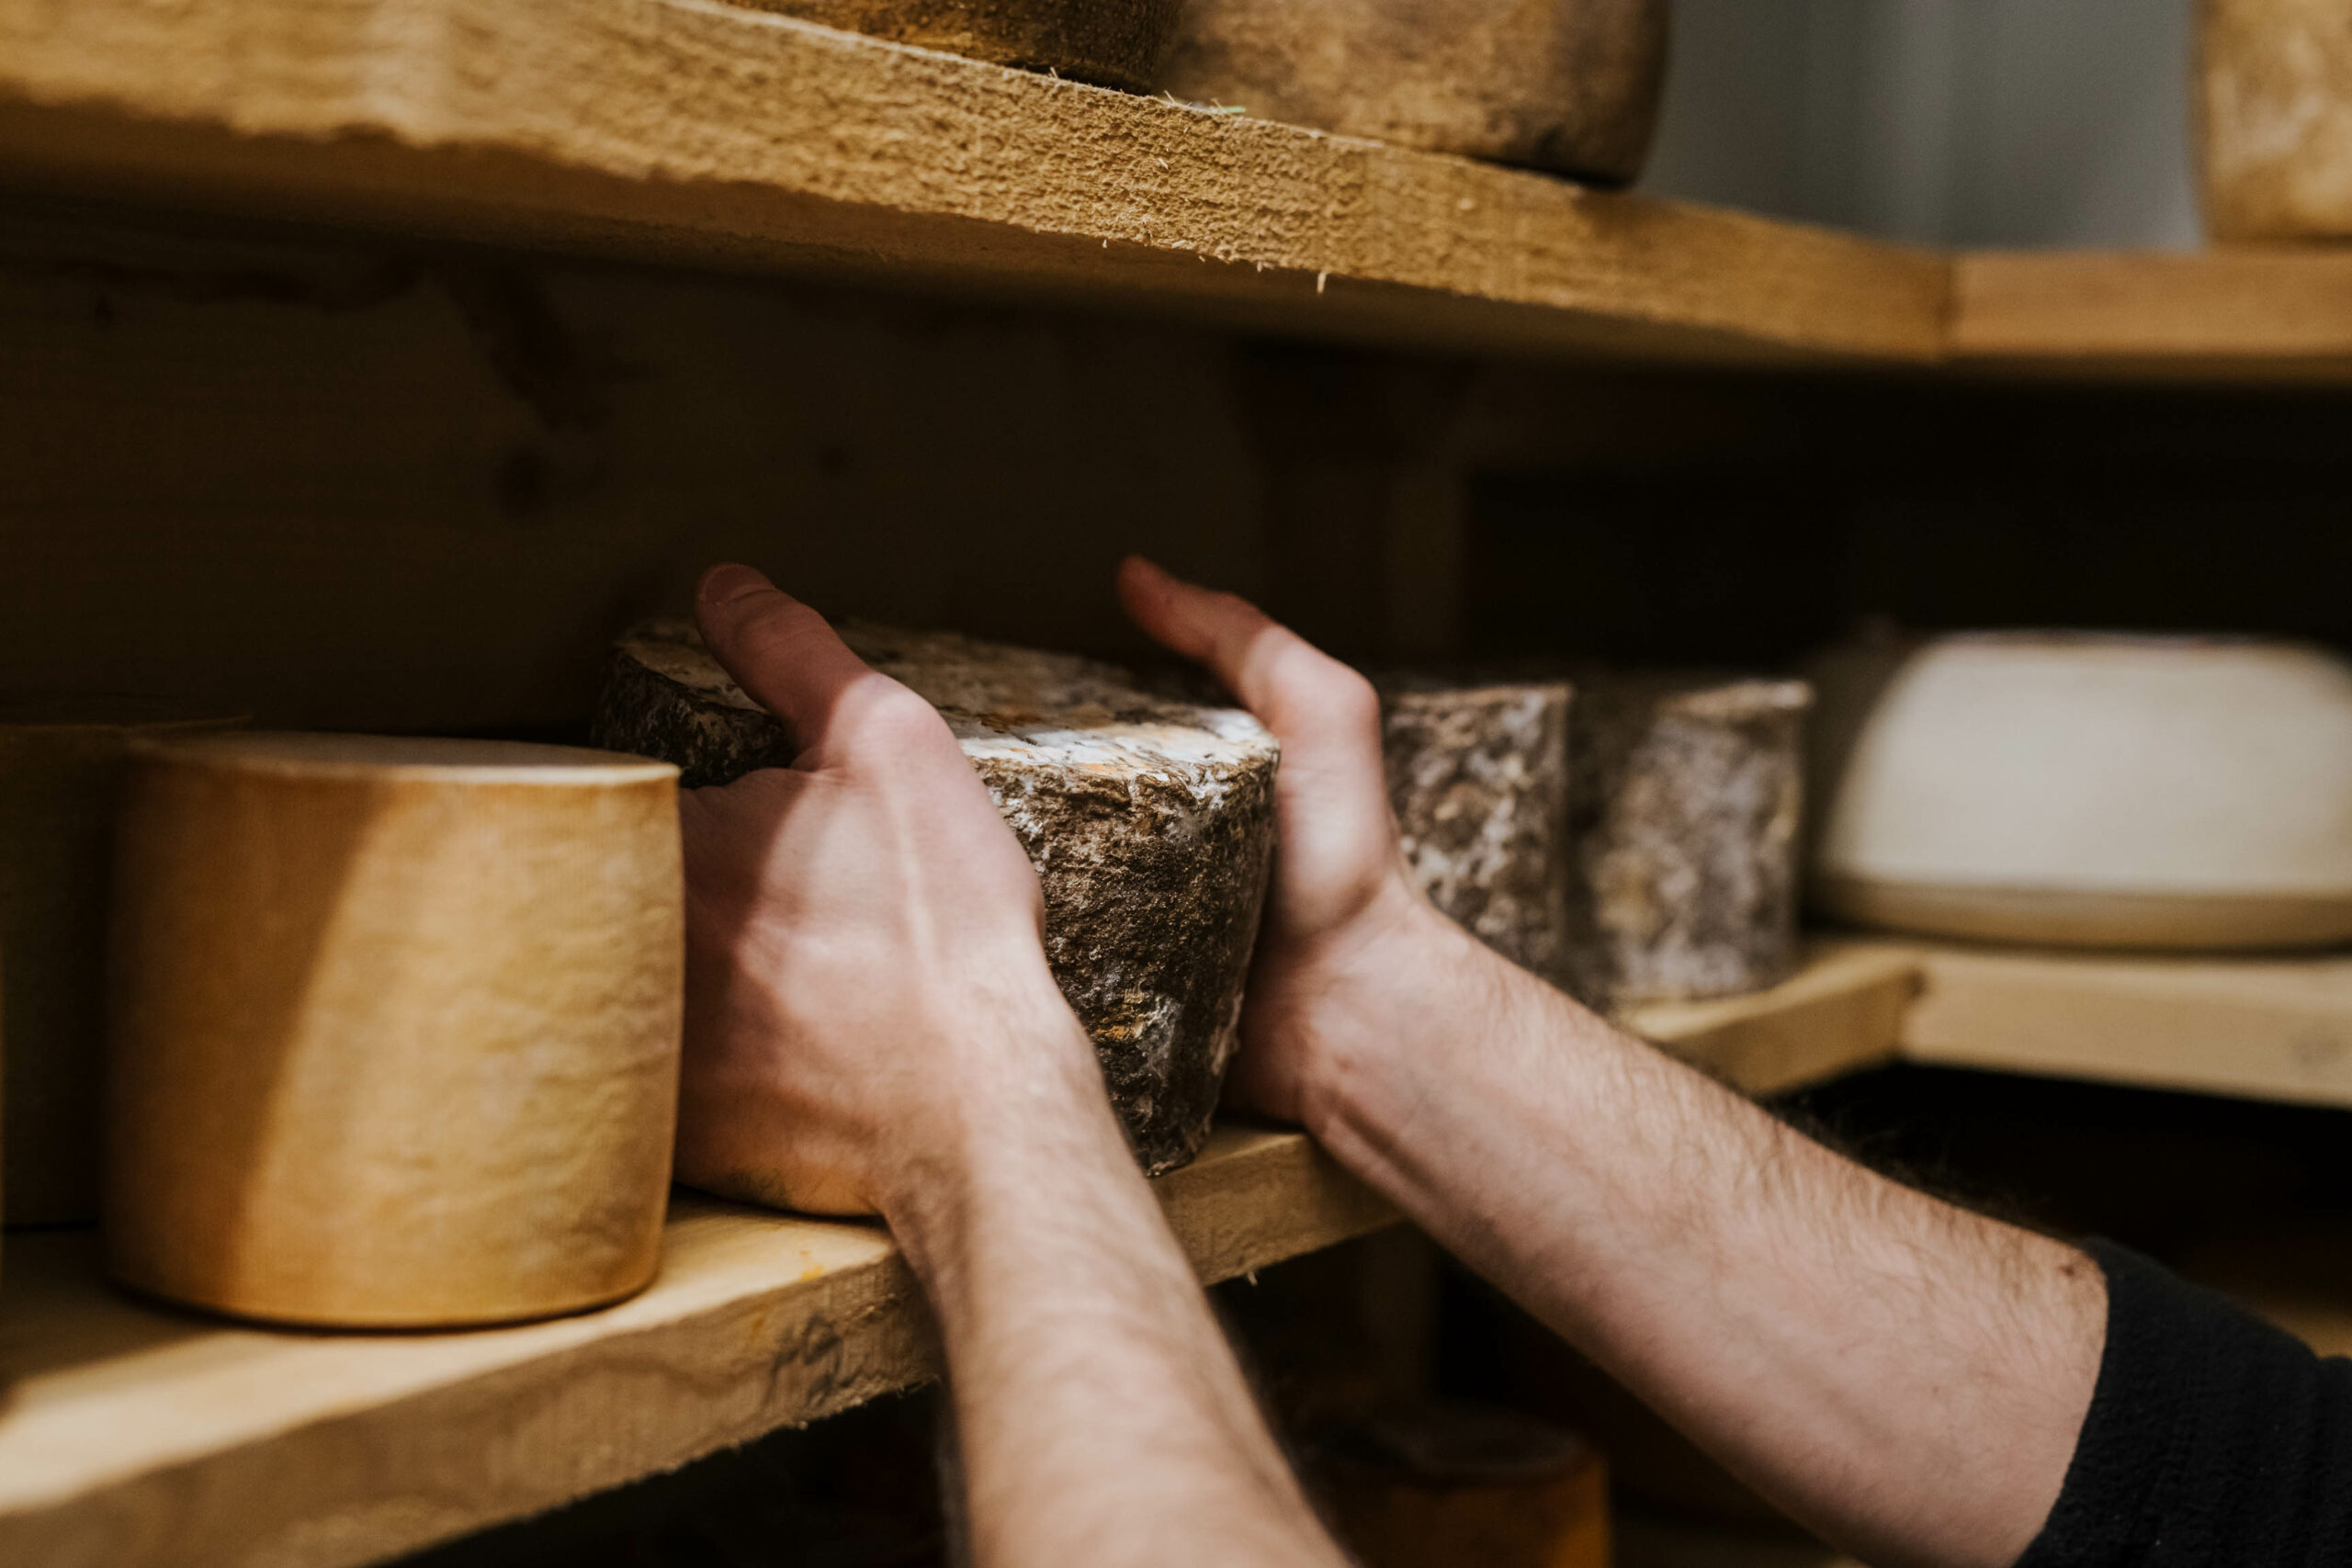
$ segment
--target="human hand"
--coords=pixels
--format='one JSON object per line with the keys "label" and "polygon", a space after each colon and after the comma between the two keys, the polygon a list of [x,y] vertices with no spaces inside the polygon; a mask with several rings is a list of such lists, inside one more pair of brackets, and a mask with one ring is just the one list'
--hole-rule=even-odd
{"label": "human hand", "polygon": [[710,650],[743,689],[784,720],[800,749],[793,765],[683,794],[681,809],[687,882],[687,991],[677,1168],[680,1179],[715,1192],[809,1212],[899,1213],[983,1140],[1019,1138],[1035,1119],[1109,1117],[1091,1046],[1055,985],[1043,954],[1041,892],[1029,863],[939,714],[919,696],[858,660],[820,616],[743,566],[718,566],[704,577],[696,614]]}
{"label": "human hand", "polygon": [[1137,556],[1120,567],[1117,592],[1138,626],[1172,650],[1204,663],[1281,741],[1274,885],[1245,1003],[1242,1054],[1233,1072],[1233,1090],[1245,1102],[1272,1115],[1315,1124],[1314,1083],[1348,1039],[1379,1028],[1392,1001],[1423,1005],[1438,991],[1430,982],[1470,943],[1423,898],[1406,864],[1385,780],[1379,698],[1367,680],[1235,596],[1185,583]]}

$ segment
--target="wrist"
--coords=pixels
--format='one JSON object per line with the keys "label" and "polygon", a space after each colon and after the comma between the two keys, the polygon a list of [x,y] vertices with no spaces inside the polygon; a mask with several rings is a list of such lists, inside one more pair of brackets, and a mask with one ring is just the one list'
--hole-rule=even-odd
{"label": "wrist", "polygon": [[1311,1010],[1292,1022],[1298,1046],[1298,1114],[1301,1125],[1327,1145],[1340,1121],[1351,1116],[1365,1099],[1392,1091],[1420,1060],[1456,1057],[1501,983],[1498,972],[1519,973],[1430,903],[1399,872],[1377,900],[1316,959],[1318,983],[1310,989]]}
{"label": "wrist", "polygon": [[1108,1104],[1091,1042],[1048,976],[1041,987],[1031,986],[977,1009],[966,1004],[950,1025],[962,1039],[950,1068],[924,1083],[925,1111],[892,1132],[887,1158],[876,1176],[875,1205],[919,1268],[980,1213],[1034,1190],[1102,1180],[1101,1166],[1140,1180]]}

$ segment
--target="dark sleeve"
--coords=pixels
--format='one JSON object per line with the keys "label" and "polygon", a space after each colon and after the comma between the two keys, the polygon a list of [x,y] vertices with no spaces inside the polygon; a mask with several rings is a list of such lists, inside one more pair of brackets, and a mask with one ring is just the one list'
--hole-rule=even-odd
{"label": "dark sleeve", "polygon": [[2017,1568],[2256,1568],[2352,1563],[2352,1360],[2319,1359],[2301,1342],[2211,1292],[2189,1285],[2143,1258],[2110,1244],[2092,1243],[2088,1249],[2107,1275],[2109,1305],[2106,1344],[2093,1399],[2058,1502]]}

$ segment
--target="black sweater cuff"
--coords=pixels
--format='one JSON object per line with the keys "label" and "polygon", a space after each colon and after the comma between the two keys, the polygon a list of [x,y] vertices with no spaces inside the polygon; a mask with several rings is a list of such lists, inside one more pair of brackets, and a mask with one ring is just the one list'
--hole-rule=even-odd
{"label": "black sweater cuff", "polygon": [[2093,1400],[2060,1496],[2040,1535],[2018,1568],[2175,1568],[2352,1562],[2352,1361],[2320,1359],[2299,1341],[2215,1293],[2188,1284],[2148,1260],[2113,1244],[2094,1241],[2086,1249],[2107,1275],[2109,1297],[2107,1339]]}

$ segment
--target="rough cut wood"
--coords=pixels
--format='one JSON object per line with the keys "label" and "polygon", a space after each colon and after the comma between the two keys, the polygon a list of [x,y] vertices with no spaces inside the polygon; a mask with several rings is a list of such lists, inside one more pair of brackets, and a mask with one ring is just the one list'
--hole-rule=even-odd
{"label": "rough cut wood", "polygon": [[2197,102],[2204,203],[2208,227],[2216,238],[2230,240],[2352,238],[2352,28],[2342,0],[2200,0]]}
{"label": "rough cut wood", "polygon": [[2340,380],[2352,376],[2352,250],[2335,246],[2230,246],[2193,254],[2108,253],[1968,253],[1956,256],[1949,352],[1955,363],[2045,373],[2176,379]]}
{"label": "rough cut wood", "polygon": [[[608,1311],[510,1328],[457,1334],[322,1335],[205,1325],[124,1297],[100,1280],[95,1238],[74,1233],[14,1237],[9,1286],[0,1302],[0,1562],[119,1568],[346,1568],[378,1562],[687,1462],[783,1426],[807,1423],[936,1374],[934,1336],[897,1250],[878,1225],[807,1221],[683,1195],[667,1226],[662,1276],[649,1291]],[[1195,1164],[1157,1184],[1172,1229],[1204,1280],[1224,1280],[1385,1225],[1396,1213],[1295,1133],[1221,1131]]]}
{"label": "rough cut wood", "polygon": [[[133,1568],[343,1568],[376,1562],[678,1465],[782,1426],[811,1421],[934,1374],[936,1349],[898,1253],[879,1226],[793,1218],[682,1196],[666,1230],[662,1275],[645,1293],[601,1313],[463,1335],[328,1336],[197,1325],[107,1289],[85,1232],[16,1237],[0,1327],[0,1561]],[[1222,1280],[1389,1224],[1396,1213],[1296,1134],[1223,1129],[1192,1166],[1156,1183],[1174,1231],[1204,1280]],[[1902,954],[1839,958],[1773,992],[1731,1001],[1642,1010],[1641,1029],[1739,1082],[1749,1045],[1774,1036],[1776,1000],[1831,1017],[1846,987],[1871,1005],[1913,972]],[[1872,1061],[1887,1048],[1855,1032],[1850,1043]]]}
{"label": "rough cut wood", "polygon": [[1736,998],[1635,1005],[1620,1015],[1620,1023],[1748,1094],[1772,1095],[1893,1063],[1901,1056],[1905,1024],[1922,987],[1922,959],[1917,952],[1864,943],[1817,943],[1805,953],[1797,974],[1767,990]]}
{"label": "rough cut wood", "polygon": [[230,727],[239,720],[157,699],[62,695],[0,699],[0,1026],[6,1037],[5,1137],[6,1222],[13,1225],[86,1222],[96,1218],[105,1034],[105,951],[116,813],[128,749],[138,739]]}
{"label": "rough cut wood", "polygon": [[424,234],[832,276],[1179,311],[1253,329],[1531,352],[1577,350],[1708,359],[1932,358],[1939,344],[1947,267],[1936,255],[1756,218],[1587,191],[1534,175],[1311,133],[914,50],[742,8],[683,0],[208,0],[165,7],[137,0],[0,0],[0,175],[15,185]]}
{"label": "rough cut wood", "polygon": [[1565,682],[1453,686],[1430,679],[1399,678],[1383,682],[1385,750],[1389,788],[1405,852],[1421,886],[1437,907],[1513,962],[1549,979],[1559,973],[1567,929],[1570,688]]}
{"label": "rough cut wood", "polygon": [[1182,0],[736,0],[763,9],[912,45],[1134,90],[1152,86],[1171,37]]}
{"label": "rough cut wood", "polygon": [[1555,171],[1610,183],[1630,182],[1639,172],[1650,144],[1662,93],[1668,34],[1667,0],[1190,0],[1164,81],[1179,96],[1245,107],[1253,115],[1384,141]]}
{"label": "rough cut wood", "polygon": [[306,1324],[402,1327],[511,1321],[599,1305],[641,1289],[654,1274],[670,1168],[683,988],[683,894],[673,768],[607,753],[503,743],[258,734],[193,739],[140,750],[121,817],[114,958],[118,995],[107,1144],[107,1239],[112,1272],[137,1289],[240,1316]]}
{"label": "rough cut wood", "polygon": [[1812,694],[1803,682],[1604,673],[1578,673],[1570,791],[1574,870],[1568,897],[1570,937],[1566,970],[1568,987],[1595,1006],[1715,997],[1759,989],[1786,976],[1796,961],[1797,833],[1802,786],[1802,726]]}
{"label": "rough cut wood", "polygon": [[[1271,865],[1276,742],[1249,714],[1149,697],[1115,669],[1072,656],[1007,648],[956,636],[850,626],[842,631],[854,651],[939,707],[1035,867],[1045,894],[1046,953],[1064,993],[1094,1042],[1109,1092],[1140,1162],[1154,1175],[1183,1164],[1201,1148],[1237,1042],[1240,1001]],[[795,749],[783,725],[728,678],[685,622],[642,626],[620,642],[595,724],[598,743],[676,762],[689,786],[724,784],[755,768],[789,763]]]}
{"label": "rough cut wood", "polygon": [[2352,1108],[2352,957],[2336,954],[2294,959],[2073,954],[1919,942],[1858,941],[1835,944],[1832,951],[1908,956],[1923,977],[1920,999],[1905,1016],[1901,1052],[1905,1060]]}

